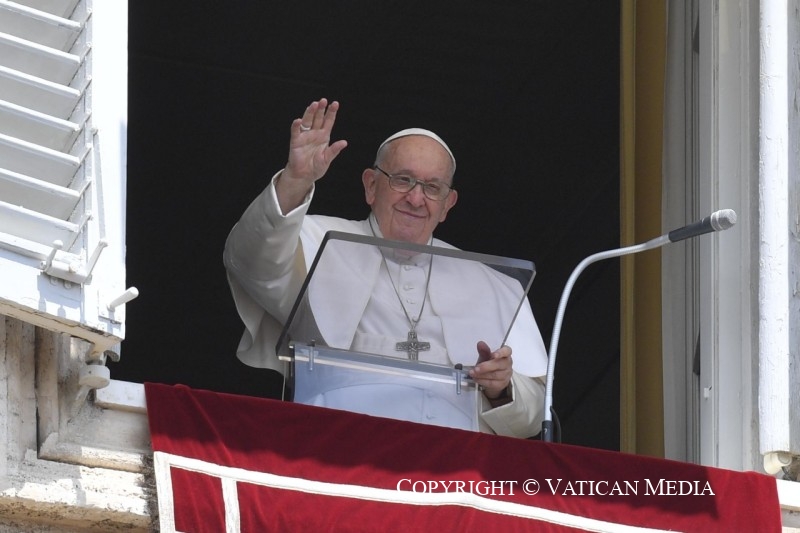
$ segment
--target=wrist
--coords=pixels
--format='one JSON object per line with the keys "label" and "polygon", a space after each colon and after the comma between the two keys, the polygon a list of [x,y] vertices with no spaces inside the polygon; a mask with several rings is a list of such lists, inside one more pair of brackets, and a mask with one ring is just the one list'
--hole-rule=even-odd
{"label": "wrist", "polygon": [[512,402],[512,396],[509,383],[509,385],[504,388],[495,394],[487,392],[489,391],[484,390],[484,394],[487,399],[492,407],[498,407],[506,404]]}
{"label": "wrist", "polygon": [[309,183],[287,175],[286,169],[282,169],[274,178],[272,182],[275,192],[282,214],[287,214],[309,200],[309,196],[313,189],[313,182]]}

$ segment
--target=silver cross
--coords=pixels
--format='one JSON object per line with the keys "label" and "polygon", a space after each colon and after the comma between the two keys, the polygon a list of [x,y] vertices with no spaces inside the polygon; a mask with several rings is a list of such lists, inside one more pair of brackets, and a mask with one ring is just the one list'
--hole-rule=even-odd
{"label": "silver cross", "polygon": [[408,333],[407,341],[396,343],[396,351],[406,351],[409,359],[412,360],[418,360],[418,355],[420,351],[426,351],[430,350],[430,342],[422,342],[418,340],[416,331],[412,329]]}

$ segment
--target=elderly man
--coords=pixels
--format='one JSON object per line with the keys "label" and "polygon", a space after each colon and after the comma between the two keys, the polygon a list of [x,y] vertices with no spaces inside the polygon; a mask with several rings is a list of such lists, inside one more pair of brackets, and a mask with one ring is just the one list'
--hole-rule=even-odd
{"label": "elderly man", "polygon": [[[374,166],[363,171],[362,180],[371,215],[363,222],[306,214],[314,191],[315,182],[326,174],[331,163],[348,144],[342,140],[331,143],[331,133],[340,105],[323,99],[309,105],[301,117],[292,122],[288,163],[273,178],[265,190],[248,208],[229,236],[225,248],[224,260],[237,309],[246,327],[238,352],[240,359],[251,366],[277,368],[274,345],[282,324],[286,321],[304,278],[325,233],[334,230],[426,245],[450,246],[433,238],[434,230],[456,203],[458,194],[451,186],[456,165],[454,156],[443,140],[430,131],[415,128],[395,133],[379,147]],[[481,431],[527,438],[537,433],[541,423],[544,391],[541,378],[545,371],[547,353],[527,302],[517,328],[523,330],[515,356],[525,375],[515,371],[511,346],[495,346],[494,350],[484,342],[478,342],[473,357],[477,363],[469,374],[481,388],[483,397],[479,415]],[[449,348],[442,332],[447,318],[439,318],[428,305],[431,262],[421,300],[413,307],[398,299],[412,332],[418,324],[428,323],[427,332],[443,346],[446,360]],[[377,296],[366,302],[351,338],[366,337],[383,329],[385,313],[381,311]],[[391,281],[392,274],[385,257],[381,269]]]}

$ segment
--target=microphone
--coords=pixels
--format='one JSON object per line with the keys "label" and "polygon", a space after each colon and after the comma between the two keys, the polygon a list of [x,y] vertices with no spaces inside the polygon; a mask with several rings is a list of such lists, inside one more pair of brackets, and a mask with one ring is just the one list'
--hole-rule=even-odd
{"label": "microphone", "polygon": [[737,214],[731,209],[724,209],[715,212],[699,221],[669,232],[668,237],[671,242],[676,242],[715,231],[722,231],[730,228],[737,222]]}
{"label": "microphone", "polygon": [[553,396],[554,374],[557,348],[566,306],[571,290],[581,272],[591,264],[600,260],[641,252],[715,231],[722,231],[734,226],[738,218],[734,210],[724,209],[715,212],[699,221],[675,230],[641,244],[601,252],[591,255],[579,263],[570,276],[563,291],[557,312],[549,349],[544,406],[544,420],[542,424],[541,439],[546,442],[553,442],[553,435],[554,431],[552,402]]}

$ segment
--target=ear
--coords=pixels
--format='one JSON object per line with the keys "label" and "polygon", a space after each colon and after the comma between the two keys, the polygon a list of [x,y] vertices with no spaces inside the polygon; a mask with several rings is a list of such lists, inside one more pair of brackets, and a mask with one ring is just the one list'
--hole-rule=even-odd
{"label": "ear", "polygon": [[458,196],[457,190],[453,189],[450,193],[445,200],[445,205],[440,217],[439,222],[443,222],[445,219],[447,214],[452,207],[456,204]]}
{"label": "ear", "polygon": [[374,202],[376,193],[376,185],[377,187],[376,178],[377,178],[375,169],[367,168],[362,172],[362,182],[364,187],[366,202],[368,205],[372,206]]}

